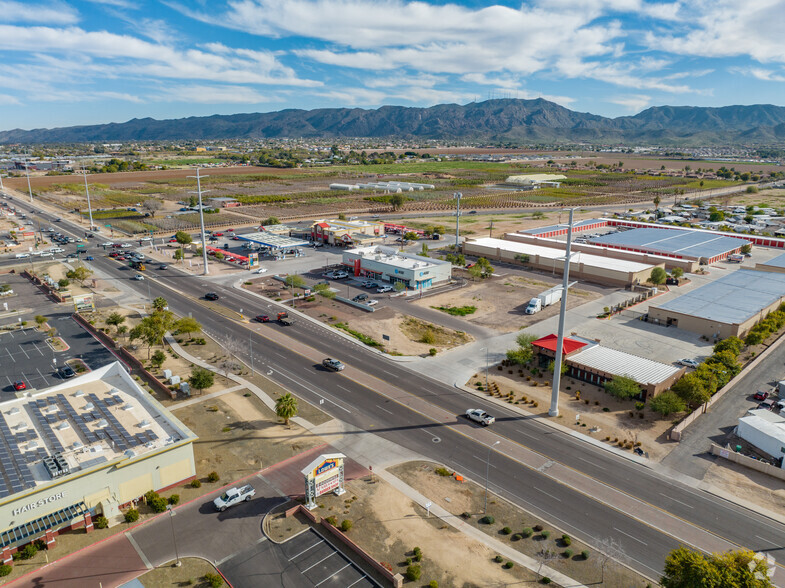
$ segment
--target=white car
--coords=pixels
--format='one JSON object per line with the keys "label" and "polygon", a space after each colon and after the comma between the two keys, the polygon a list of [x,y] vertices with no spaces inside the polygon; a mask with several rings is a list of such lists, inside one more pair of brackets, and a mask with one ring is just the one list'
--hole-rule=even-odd
{"label": "white car", "polygon": [[18,253],[14,256],[17,258],[26,258],[30,257],[30,254],[28,253]]}
{"label": "white car", "polygon": [[492,425],[495,421],[495,418],[487,413],[481,409],[470,409],[466,411],[465,416],[469,419],[479,423],[484,426]]}
{"label": "white car", "polygon": [[699,364],[699,362],[695,360],[686,358],[678,361],[680,365],[693,368],[697,368]]}
{"label": "white car", "polygon": [[391,286],[387,285],[384,285],[376,289],[377,293],[384,293],[393,291],[395,289]]}
{"label": "white car", "polygon": [[145,279],[143,275],[139,274],[137,274],[131,279],[138,281],[142,281]]}
{"label": "white car", "polygon": [[268,271],[267,268],[258,268],[252,273],[258,274],[262,274],[267,272]]}
{"label": "white car", "polygon": [[129,248],[133,247],[133,245],[129,243],[122,243],[121,247],[124,248]]}
{"label": "white car", "polygon": [[43,251],[39,253],[40,257],[52,257],[55,255],[50,251]]}
{"label": "white car", "polygon": [[378,300],[370,299],[372,300],[368,300],[366,303],[367,306],[374,306],[378,304]]}

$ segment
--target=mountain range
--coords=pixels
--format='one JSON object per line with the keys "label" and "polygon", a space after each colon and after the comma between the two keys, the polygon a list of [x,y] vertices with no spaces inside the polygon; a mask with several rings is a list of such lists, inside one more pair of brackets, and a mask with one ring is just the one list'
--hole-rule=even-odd
{"label": "mountain range", "polygon": [[309,110],[289,109],[275,112],[209,116],[164,120],[146,118],[117,123],[44,129],[0,131],[0,143],[53,143],[209,140],[284,138],[307,138],[322,139],[364,137],[372,138],[437,139],[551,143],[574,142],[677,145],[742,144],[770,145],[785,142],[785,107],[766,105],[711,107],[667,106],[651,107],[635,115],[612,118],[573,111],[547,100],[496,99],[463,105],[445,104],[424,108],[384,106],[377,109],[333,108]]}

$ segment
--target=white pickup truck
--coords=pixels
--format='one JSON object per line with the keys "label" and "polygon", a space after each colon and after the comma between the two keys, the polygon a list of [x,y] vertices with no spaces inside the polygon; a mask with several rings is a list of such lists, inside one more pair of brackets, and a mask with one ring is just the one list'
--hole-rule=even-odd
{"label": "white pickup truck", "polygon": [[495,418],[484,411],[480,409],[470,409],[466,411],[465,416],[469,419],[474,421],[484,426],[492,425],[495,421]]}
{"label": "white pickup truck", "polygon": [[250,501],[257,491],[250,485],[246,485],[240,488],[235,487],[228,489],[220,496],[213,501],[216,509],[222,512],[227,508],[243,501]]}

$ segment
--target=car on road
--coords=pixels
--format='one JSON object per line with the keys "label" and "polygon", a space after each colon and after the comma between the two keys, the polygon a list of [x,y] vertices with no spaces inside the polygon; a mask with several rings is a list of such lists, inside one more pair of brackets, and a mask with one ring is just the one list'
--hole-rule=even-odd
{"label": "car on road", "polygon": [[75,253],[70,253],[66,255],[67,260],[68,259],[73,259],[78,258],[78,255]]}
{"label": "car on road", "polygon": [[350,275],[346,272],[343,271],[339,271],[334,273],[332,277],[337,280],[342,279],[347,279]]}
{"label": "car on road", "polygon": [[136,281],[142,281],[145,279],[143,275],[141,274],[136,274],[132,279]]}
{"label": "car on road", "polygon": [[384,293],[393,291],[395,289],[391,286],[387,285],[383,285],[376,289],[377,293]]}
{"label": "car on road", "polygon": [[133,245],[129,243],[122,243],[121,246],[123,248],[129,248],[133,247]]}
{"label": "car on road", "polygon": [[112,258],[117,258],[120,254],[117,252],[111,252],[108,256]]}
{"label": "car on road", "polygon": [[177,240],[174,238],[170,238],[168,241],[168,243],[177,243]]}
{"label": "car on road", "polygon": [[13,386],[14,390],[19,391],[25,390],[27,387],[24,381],[21,380],[13,382]]}
{"label": "car on road", "polygon": [[76,376],[76,372],[68,365],[65,365],[58,368],[57,372],[59,376],[63,379],[68,379]]}
{"label": "car on road", "polygon": [[85,257],[86,262],[87,261],[94,261],[94,257],[91,255],[89,255]]}
{"label": "car on road", "polygon": [[678,361],[679,364],[686,367],[697,368],[699,364],[700,363],[695,360],[687,358]]}
{"label": "car on road", "polygon": [[219,295],[217,293],[213,292],[209,292],[205,294],[204,298],[208,300],[215,301],[219,299]]}
{"label": "car on road", "polygon": [[166,264],[160,264],[158,267],[159,270],[164,270],[168,269],[168,265]]}
{"label": "car on road", "polygon": [[258,269],[253,272],[253,273],[258,274],[262,274],[267,272],[268,271],[267,268],[258,268]]}
{"label": "car on road", "polygon": [[367,288],[378,288],[379,284],[371,280],[366,280],[361,283],[362,287]]}
{"label": "car on road", "polygon": [[770,392],[766,391],[759,390],[754,393],[753,398],[756,400],[760,401],[764,401],[769,397],[769,393]]}
{"label": "car on road", "polygon": [[40,253],[40,257],[53,257],[54,255],[52,252],[48,251],[44,251]]}
{"label": "car on road", "polygon": [[769,410],[772,411],[775,405],[775,401],[772,399],[768,399],[763,401],[758,404],[757,409]]}
{"label": "car on road", "polygon": [[364,293],[362,293],[357,295],[352,298],[352,301],[357,302],[361,302],[368,299],[368,294]]}
{"label": "car on road", "polygon": [[26,258],[30,257],[30,254],[28,253],[17,253],[15,256],[15,258]]}
{"label": "car on road", "polygon": [[270,316],[268,315],[258,315],[254,318],[257,322],[261,322],[263,323],[270,322]]}
{"label": "car on road", "polygon": [[316,241],[312,242],[311,246],[315,248],[323,247],[324,245],[325,244],[321,241]]}
{"label": "car on road", "polygon": [[224,234],[223,232],[217,232],[213,233],[213,236],[217,237],[221,237],[225,235]]}
{"label": "car on road", "polygon": [[478,423],[484,426],[492,425],[495,422],[495,418],[487,413],[481,409],[470,409],[465,412],[465,416],[469,419]]}
{"label": "car on road", "polygon": [[346,367],[343,363],[338,360],[330,358],[325,358],[322,362],[322,366],[329,370],[336,371],[341,371]]}
{"label": "car on road", "polygon": [[236,235],[232,236],[231,239],[235,241],[239,241],[240,239],[240,237]]}
{"label": "car on road", "polygon": [[367,306],[374,306],[378,304],[378,300],[372,299],[373,300],[368,300],[366,303]]}
{"label": "car on road", "polygon": [[244,501],[250,501],[257,491],[250,485],[246,485],[242,487],[234,487],[227,490],[219,497],[215,498],[213,502],[216,509],[221,512],[225,511],[229,507]]}

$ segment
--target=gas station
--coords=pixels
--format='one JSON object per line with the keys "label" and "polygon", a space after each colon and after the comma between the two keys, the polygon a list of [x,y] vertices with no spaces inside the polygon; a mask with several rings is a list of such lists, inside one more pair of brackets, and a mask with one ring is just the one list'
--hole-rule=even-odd
{"label": "gas station", "polygon": [[302,239],[279,235],[266,232],[257,232],[243,235],[237,235],[240,241],[251,242],[270,249],[271,250],[282,250],[300,247],[309,246],[311,241]]}

